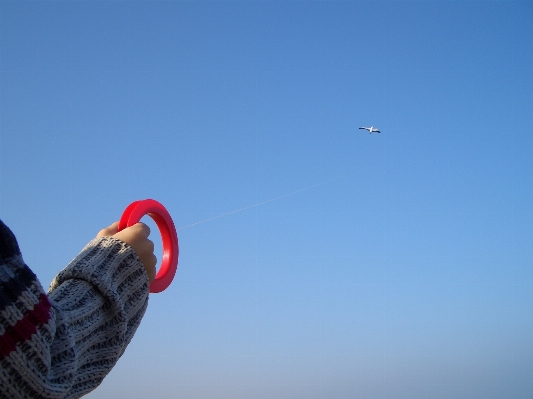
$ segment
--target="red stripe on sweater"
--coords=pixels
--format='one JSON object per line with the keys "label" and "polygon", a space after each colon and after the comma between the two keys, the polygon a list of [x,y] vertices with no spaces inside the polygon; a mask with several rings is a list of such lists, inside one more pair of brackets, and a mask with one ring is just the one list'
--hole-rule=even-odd
{"label": "red stripe on sweater", "polygon": [[33,309],[24,313],[23,318],[14,325],[6,328],[4,334],[0,336],[0,359],[1,359],[7,356],[16,349],[16,345],[27,340],[37,332],[37,326],[47,323],[50,318],[50,312],[51,305],[46,295],[45,294],[41,294],[38,302]]}

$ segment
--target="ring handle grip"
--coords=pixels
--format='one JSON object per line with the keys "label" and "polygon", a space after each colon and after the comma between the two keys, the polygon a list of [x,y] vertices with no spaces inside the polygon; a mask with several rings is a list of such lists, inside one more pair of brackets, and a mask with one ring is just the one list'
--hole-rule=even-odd
{"label": "ring handle grip", "polygon": [[119,221],[118,232],[139,222],[142,217],[146,215],[150,216],[156,223],[161,234],[163,250],[161,265],[154,280],[150,285],[150,293],[159,293],[166,289],[171,283],[177,270],[178,263],[179,249],[177,233],[174,224],[170,215],[164,206],[156,200],[150,199],[146,199],[132,202],[124,211]]}

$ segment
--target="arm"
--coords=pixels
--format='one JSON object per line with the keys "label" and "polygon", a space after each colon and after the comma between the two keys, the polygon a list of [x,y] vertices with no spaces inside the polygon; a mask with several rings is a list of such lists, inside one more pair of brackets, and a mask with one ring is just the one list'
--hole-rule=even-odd
{"label": "arm", "polygon": [[[30,269],[24,264],[14,236],[2,222],[0,226],[0,366],[0,398],[78,398],[98,386],[120,357],[131,340],[147,308],[149,279],[141,260],[132,247],[116,237],[109,237],[107,233],[113,233],[112,226],[88,244],[74,260],[55,277],[47,295]],[[149,240],[141,239],[143,243]]]}

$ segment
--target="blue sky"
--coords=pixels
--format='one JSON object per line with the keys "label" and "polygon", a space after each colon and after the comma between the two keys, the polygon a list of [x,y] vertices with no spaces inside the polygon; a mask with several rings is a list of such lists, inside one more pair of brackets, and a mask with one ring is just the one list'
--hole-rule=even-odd
{"label": "blue sky", "polygon": [[[0,2],[0,216],[16,234],[25,259],[45,286],[101,228],[118,219],[126,206],[135,199],[154,198],[166,205],[178,228],[310,187],[304,191],[179,231],[180,257],[176,279],[167,291],[151,296],[148,312],[130,347],[111,374],[89,398],[143,398],[155,393],[158,397],[205,398],[530,398],[533,394],[533,210],[533,138],[533,6],[527,2]],[[357,130],[362,125],[380,127],[380,135]]]}

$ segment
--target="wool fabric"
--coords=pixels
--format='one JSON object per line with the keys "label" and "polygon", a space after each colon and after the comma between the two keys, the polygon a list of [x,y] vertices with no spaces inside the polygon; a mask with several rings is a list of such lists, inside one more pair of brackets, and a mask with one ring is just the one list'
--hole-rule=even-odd
{"label": "wool fabric", "polygon": [[149,281],[142,263],[132,248],[127,244],[111,237],[102,237],[94,239],[55,277],[47,293],[43,289],[36,276],[24,262],[16,239],[10,229],[0,220],[0,399],[40,399],[78,398],[96,388],[116,363],[130,342],[147,308],[149,288]]}

